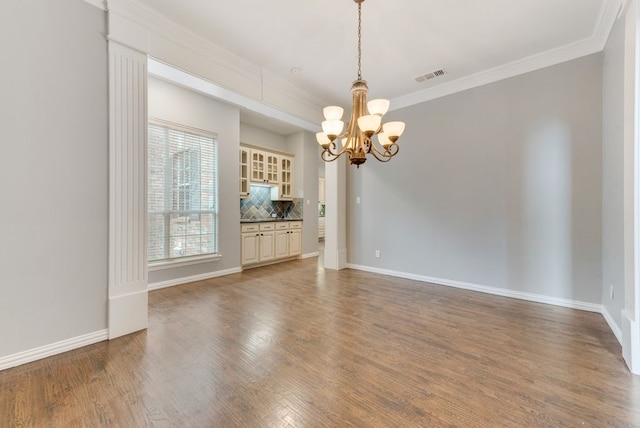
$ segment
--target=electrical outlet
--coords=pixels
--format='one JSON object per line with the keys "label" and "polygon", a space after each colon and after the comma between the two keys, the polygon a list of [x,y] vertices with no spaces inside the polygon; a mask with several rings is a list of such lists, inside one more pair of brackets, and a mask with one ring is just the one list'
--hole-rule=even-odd
{"label": "electrical outlet", "polygon": [[357,198],[356,196],[356,204],[360,204],[361,199],[360,199],[359,195]]}
{"label": "electrical outlet", "polygon": [[614,288],[613,284],[610,284],[610,299],[613,300],[614,300]]}
{"label": "electrical outlet", "polygon": [[375,250],[375,256],[376,258],[380,258],[380,250]]}

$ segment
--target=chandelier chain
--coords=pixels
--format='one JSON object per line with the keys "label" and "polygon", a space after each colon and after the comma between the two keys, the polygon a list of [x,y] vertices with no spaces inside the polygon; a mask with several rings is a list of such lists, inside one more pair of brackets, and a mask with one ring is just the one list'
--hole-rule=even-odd
{"label": "chandelier chain", "polygon": [[358,76],[358,80],[362,80],[361,69],[361,2],[358,2]]}

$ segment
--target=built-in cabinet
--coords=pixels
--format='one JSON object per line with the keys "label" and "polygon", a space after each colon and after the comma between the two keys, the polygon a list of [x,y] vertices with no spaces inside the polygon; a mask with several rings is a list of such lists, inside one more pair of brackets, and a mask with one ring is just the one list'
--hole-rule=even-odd
{"label": "built-in cabinet", "polygon": [[288,156],[280,156],[280,173],[281,171],[279,186],[277,186],[277,194],[274,196],[274,190],[276,187],[272,188],[271,200],[289,200],[293,199],[293,158]]}
{"label": "built-in cabinet", "polygon": [[241,147],[239,153],[239,183],[240,197],[243,198],[249,196],[249,172],[250,162],[249,164],[250,151],[249,149]]}
{"label": "built-in cabinet", "polygon": [[240,197],[243,198],[249,196],[249,188],[250,184],[257,184],[271,186],[271,200],[292,200],[294,192],[294,182],[293,177],[294,159],[293,155],[272,151],[266,149],[249,146],[241,145],[240,150]]}
{"label": "built-in cabinet", "polygon": [[302,221],[285,221],[283,222],[269,222],[245,224],[241,224],[241,263],[243,266],[274,261],[281,259],[286,259],[300,255],[302,246]]}
{"label": "built-in cabinet", "polygon": [[250,149],[251,167],[250,180],[252,182],[264,184],[275,184],[279,183],[279,163],[280,158],[278,154],[277,154],[262,150]]}
{"label": "built-in cabinet", "polygon": [[254,224],[243,224],[241,228],[242,265],[270,261],[275,258],[275,223],[256,223]]}
{"label": "built-in cabinet", "polygon": [[266,179],[265,166],[265,156],[264,152],[256,150],[250,150],[250,156],[251,160],[250,167],[250,181],[263,183]]}
{"label": "built-in cabinet", "polygon": [[275,250],[276,258],[280,258],[297,256],[301,254],[301,222],[282,222],[280,223],[276,223],[275,242]]}

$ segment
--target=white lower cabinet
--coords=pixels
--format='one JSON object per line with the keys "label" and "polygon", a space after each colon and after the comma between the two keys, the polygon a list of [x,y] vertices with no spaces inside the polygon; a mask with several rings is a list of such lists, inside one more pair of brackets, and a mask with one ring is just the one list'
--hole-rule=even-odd
{"label": "white lower cabinet", "polygon": [[290,223],[291,227],[289,238],[289,256],[296,256],[301,255],[302,250],[301,246],[302,240],[302,236],[301,232],[302,222],[296,222],[294,223]]}
{"label": "white lower cabinet", "polygon": [[294,257],[301,254],[301,236],[302,221],[292,221],[290,222],[272,222],[245,224],[241,225],[241,251],[242,253],[241,260],[242,266],[247,265]]}
{"label": "white lower cabinet", "polygon": [[[280,229],[275,231],[275,253],[277,258],[283,258],[289,256],[289,238],[290,230],[285,230]],[[280,223],[278,226],[282,226]]]}
{"label": "white lower cabinet", "polygon": [[245,224],[241,225],[241,264],[243,265],[270,261],[275,258],[275,243],[274,224],[266,223],[257,223],[253,224]]}
{"label": "white lower cabinet", "polygon": [[241,233],[241,265],[256,263],[260,262],[259,261],[259,233]]}

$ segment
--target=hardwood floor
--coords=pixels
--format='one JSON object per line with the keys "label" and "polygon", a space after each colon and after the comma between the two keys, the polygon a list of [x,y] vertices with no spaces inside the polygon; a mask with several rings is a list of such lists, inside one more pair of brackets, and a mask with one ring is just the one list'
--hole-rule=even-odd
{"label": "hardwood floor", "polygon": [[640,427],[640,377],[631,376],[622,360],[620,347],[601,315],[476,293],[351,270],[325,272],[312,258],[249,270],[239,274],[151,292],[148,330],[0,372],[0,427],[453,427]]}

